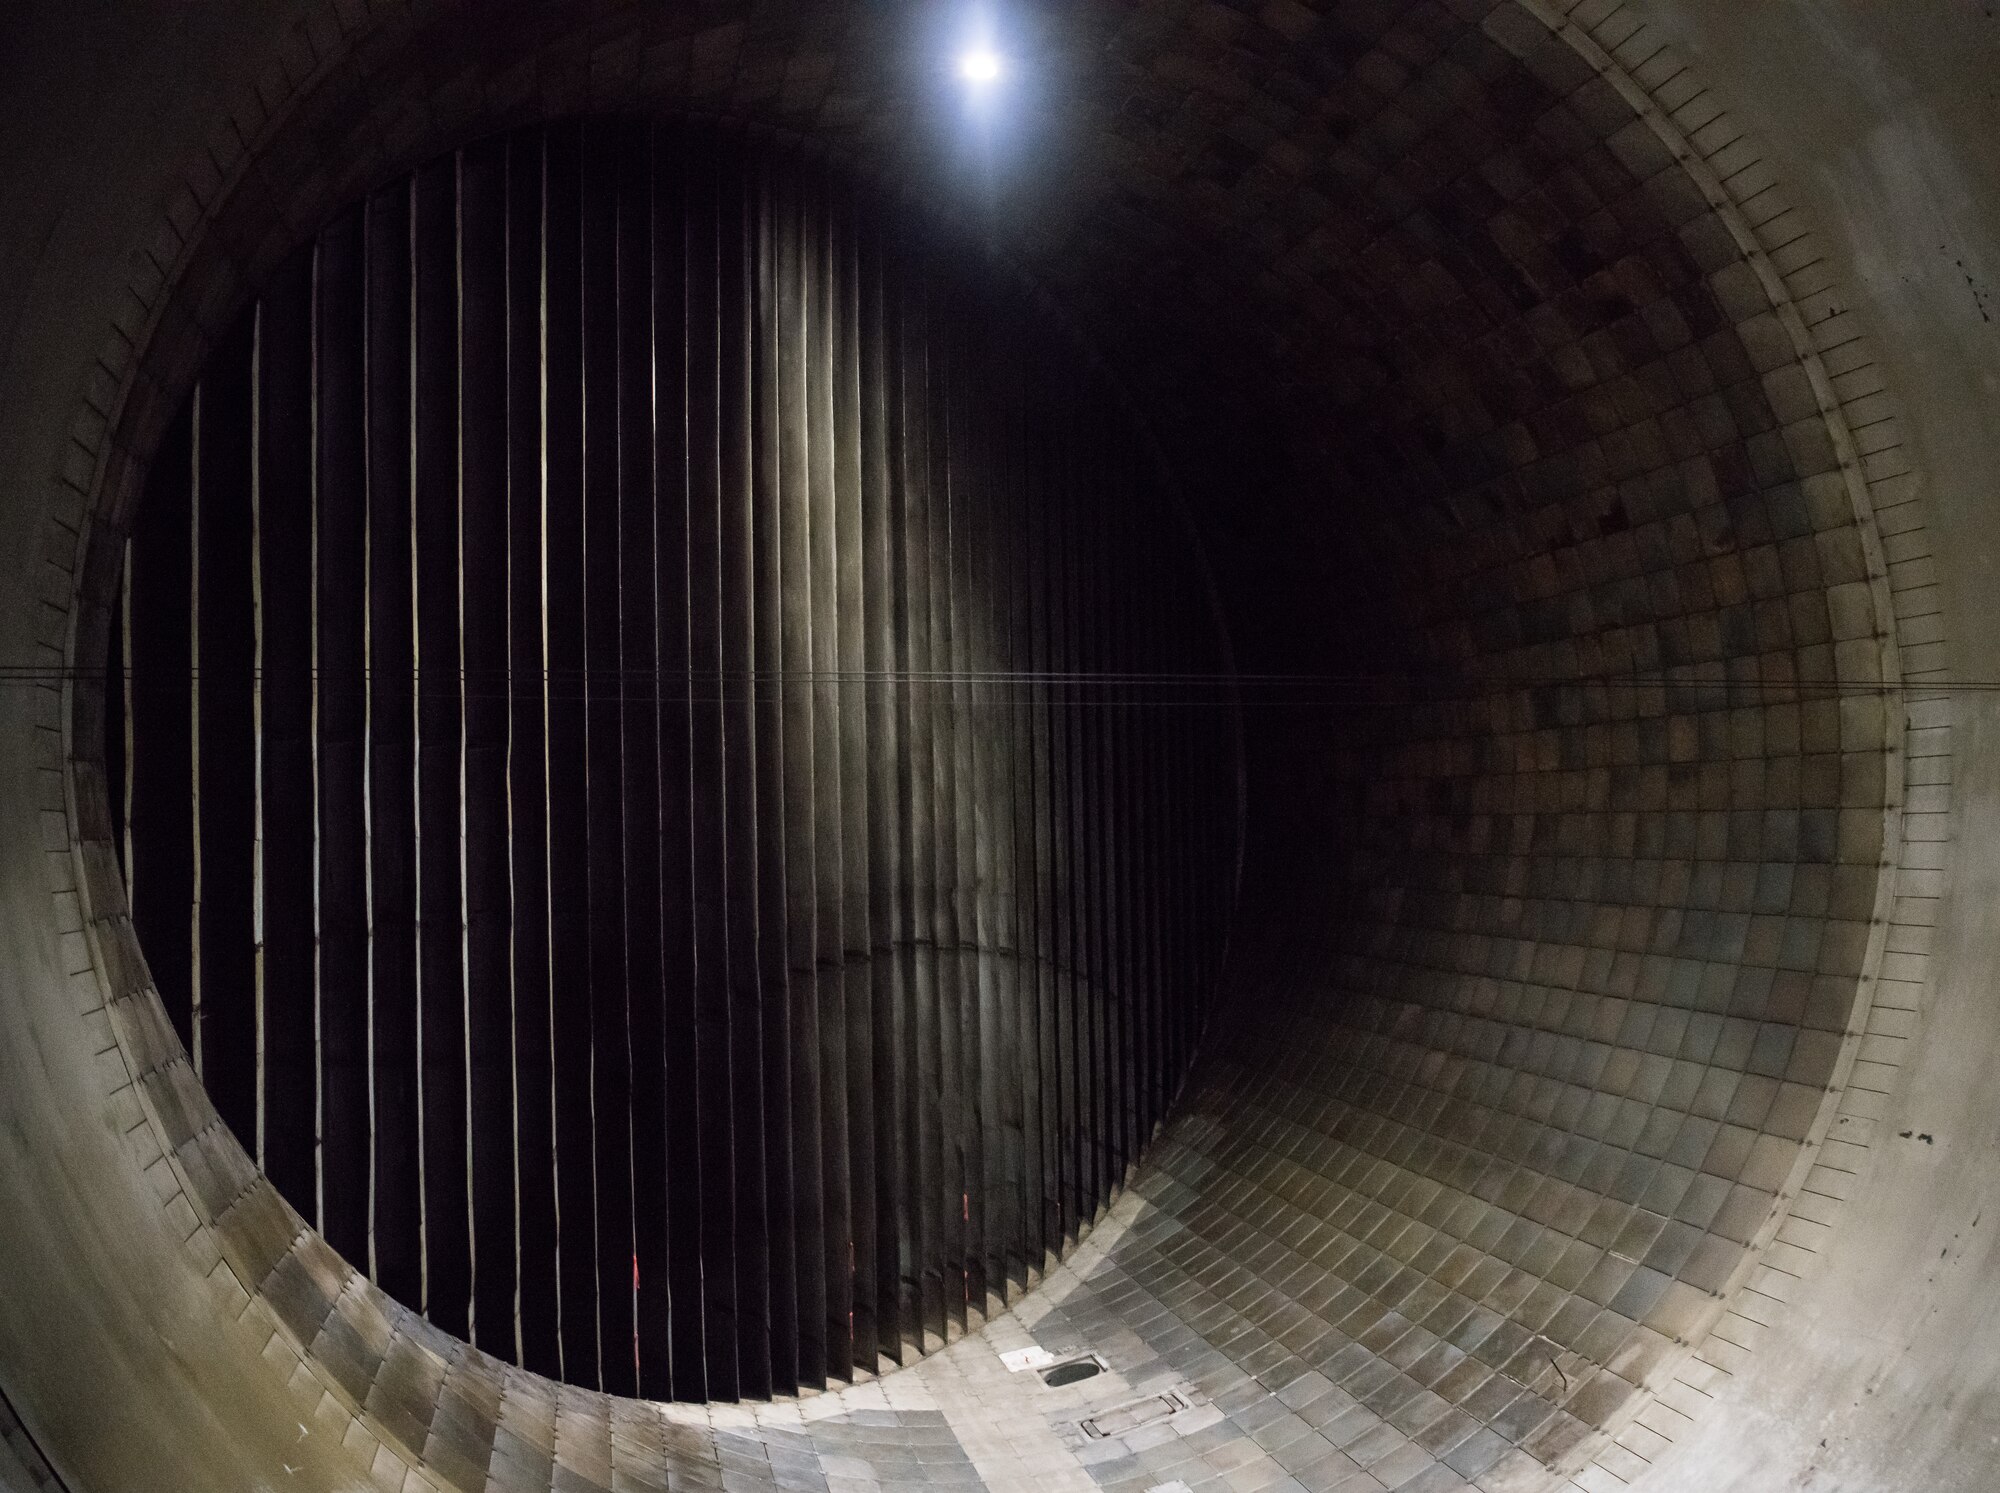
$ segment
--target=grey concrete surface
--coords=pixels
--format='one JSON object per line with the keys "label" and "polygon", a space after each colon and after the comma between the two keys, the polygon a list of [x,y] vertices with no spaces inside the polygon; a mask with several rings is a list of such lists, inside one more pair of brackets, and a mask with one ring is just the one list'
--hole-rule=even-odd
{"label": "grey concrete surface", "polygon": [[[406,1468],[357,1416],[337,1408],[267,1319],[206,1281],[184,1244],[201,1230],[153,1194],[163,1174],[132,1091],[105,1078],[118,1053],[99,990],[103,953],[59,879],[72,856],[56,704],[47,692],[0,684],[0,1381],[75,1493],[99,1490],[459,1486]],[[1888,1099],[1844,1145],[1853,1184],[1754,1349],[1707,1383],[1706,1405],[1648,1458],[1574,1469],[1576,1487],[1659,1490],[1984,1490],[2000,1479],[1993,1231],[2000,1228],[2000,1116],[1988,1085],[2000,1053],[2000,925],[1989,915],[1999,883],[2000,717],[1984,692],[1951,695],[1952,751],[1941,811],[1936,930],[1900,955],[1932,955]],[[1638,9],[1759,138],[1885,365],[1931,518],[1944,666],[1963,681],[2000,677],[1997,379],[2000,252],[2000,24],[1973,3],[1714,5],[1648,0]],[[639,1437],[667,1447],[692,1436],[673,1486],[956,1485],[967,1462],[988,1486],[1149,1488],[1155,1472],[1204,1487],[1388,1487],[1390,1475],[1334,1467],[1336,1422],[1364,1435],[1353,1397],[1302,1372],[1249,1375],[1160,1306],[1162,1272],[1185,1247],[1169,1174],[1142,1185],[1049,1291],[915,1372],[802,1407],[662,1414]],[[208,3],[174,8],[81,2],[17,5],[0,27],[0,662],[45,662],[66,597],[47,607],[49,512],[71,502],[55,484],[109,324],[121,315],[133,264],[196,146],[241,99],[307,6]],[[1136,1382],[1192,1386],[1234,1420],[1195,1415],[1110,1457],[1083,1458],[1059,1429]],[[992,1357],[1041,1331],[1055,1348],[1088,1334],[1124,1353],[1101,1399],[1037,1400]],[[605,1473],[633,1443],[631,1411],[567,1398],[549,1412],[549,1438]],[[1547,1475],[1517,1463],[1495,1490],[1547,1486]],[[1412,1474],[1411,1488],[1457,1487],[1442,1461]],[[794,1444],[763,1431],[847,1418]],[[1197,1170],[1207,1134],[1196,1126],[1176,1153]]]}
{"label": "grey concrete surface", "polygon": [[[167,1214],[134,1206],[133,1172],[112,1107],[80,1098],[97,1090],[93,1044],[79,1043],[65,977],[75,958],[51,917],[40,816],[51,806],[33,786],[46,766],[23,723],[30,691],[6,686],[9,729],[0,732],[0,862],[0,955],[6,1034],[0,1053],[6,1123],[0,1129],[0,1210],[7,1262],[0,1274],[0,1322],[7,1392],[73,1487],[246,1489],[291,1462],[300,1431],[281,1390],[189,1272],[159,1270],[160,1253],[180,1246]],[[10,204],[0,242],[0,388],[1,589],[0,654],[13,663],[37,658],[37,581],[51,471],[100,349],[107,307],[135,249],[136,219],[152,215],[192,141],[206,133],[235,65],[272,46],[284,23],[283,8],[248,4],[167,10],[33,4],[9,9],[0,51],[0,158]],[[362,1468],[311,1464],[299,1487],[357,1488]]]}
{"label": "grey concrete surface", "polygon": [[[2000,966],[1996,797],[2000,792],[2000,707],[1990,690],[1955,695],[1952,866],[1938,920],[1934,975],[1901,1086],[1820,1271],[1758,1351],[1759,1365],[1639,1487],[1832,1490],[1986,1488],[2000,1478],[2000,1306],[1992,1289],[2000,1263],[2000,1111],[1991,1082],[2000,1060],[1994,973]],[[1764,143],[1835,252],[1900,397],[1935,531],[1951,673],[1970,682],[2000,676],[2000,420],[2000,306],[2000,20],[1990,4],[1845,4],[1669,5],[1652,0],[1641,6]]]}

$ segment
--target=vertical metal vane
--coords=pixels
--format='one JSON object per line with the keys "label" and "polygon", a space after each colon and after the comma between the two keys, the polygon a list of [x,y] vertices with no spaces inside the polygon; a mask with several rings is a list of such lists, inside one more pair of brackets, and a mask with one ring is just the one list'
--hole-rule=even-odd
{"label": "vertical metal vane", "polygon": [[1152,449],[1099,373],[1015,288],[817,162],[721,129],[574,122],[479,144],[376,193],[294,255],[219,345],[157,459],[132,536],[111,781],[125,828],[135,918],[162,998],[224,1116],[296,1208],[393,1294],[492,1353],[575,1383],[657,1398],[766,1397],[908,1358],[1018,1294],[1094,1218],[1152,1133],[1187,1068],[1221,957],[1235,865],[1236,766],[1208,597]]}

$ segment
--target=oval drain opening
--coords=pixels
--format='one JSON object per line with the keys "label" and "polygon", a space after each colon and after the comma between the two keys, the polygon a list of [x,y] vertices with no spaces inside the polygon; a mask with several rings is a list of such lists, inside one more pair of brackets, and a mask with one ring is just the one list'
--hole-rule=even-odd
{"label": "oval drain opening", "polygon": [[1103,1371],[1103,1366],[1094,1359],[1087,1358],[1064,1363],[1043,1371],[1042,1376],[1044,1383],[1051,1387],[1061,1387],[1094,1377]]}

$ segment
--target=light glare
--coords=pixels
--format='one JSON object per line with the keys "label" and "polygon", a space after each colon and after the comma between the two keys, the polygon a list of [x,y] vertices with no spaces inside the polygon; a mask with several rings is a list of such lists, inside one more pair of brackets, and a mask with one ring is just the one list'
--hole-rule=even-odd
{"label": "light glare", "polygon": [[998,80],[1003,70],[1002,60],[994,51],[982,47],[968,51],[959,58],[959,72],[963,79],[976,85],[988,84]]}

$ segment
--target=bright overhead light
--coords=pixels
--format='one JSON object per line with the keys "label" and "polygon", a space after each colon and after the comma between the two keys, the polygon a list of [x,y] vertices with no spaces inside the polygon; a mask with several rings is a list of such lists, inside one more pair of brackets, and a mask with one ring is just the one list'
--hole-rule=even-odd
{"label": "bright overhead light", "polygon": [[975,84],[988,84],[998,80],[1003,70],[1003,61],[997,53],[986,47],[977,47],[962,54],[958,62],[958,69],[961,77],[968,82]]}

